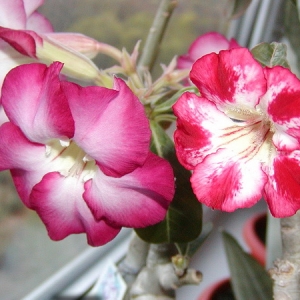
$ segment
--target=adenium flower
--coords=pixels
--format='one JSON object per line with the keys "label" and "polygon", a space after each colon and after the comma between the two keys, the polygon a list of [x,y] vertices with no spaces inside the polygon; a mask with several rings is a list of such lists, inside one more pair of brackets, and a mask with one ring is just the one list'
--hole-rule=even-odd
{"label": "adenium flower", "polygon": [[290,70],[279,66],[271,68],[264,68],[255,60],[246,48],[221,51],[217,54],[213,53],[200,58],[193,66],[190,75],[192,81],[200,91],[200,96],[188,92],[182,95],[174,107],[174,112],[177,117],[177,129],[175,133],[175,144],[178,157],[181,163],[188,169],[193,171],[191,183],[198,200],[210,207],[230,212],[240,208],[250,207],[263,197],[267,202],[273,217],[285,217],[293,215],[300,207],[300,81]]}
{"label": "adenium flower", "polygon": [[217,32],[209,32],[200,36],[192,42],[188,50],[188,53],[183,55],[179,56],[177,60],[177,65],[178,69],[190,69],[195,61],[201,57],[212,52],[219,53],[220,50],[225,50],[235,48],[240,48],[239,44],[233,38],[229,40],[221,34]]}
{"label": "adenium flower", "polygon": [[74,83],[61,81],[59,75],[62,67],[61,63],[57,62],[48,66],[36,63],[19,66],[9,72],[3,84],[2,103],[9,120],[0,127],[0,170],[10,169],[19,195],[26,206],[36,211],[46,226],[50,237],[54,240],[60,240],[73,233],[86,233],[89,244],[95,246],[105,244],[116,236],[122,227],[143,227],[157,223],[163,219],[174,194],[174,177],[172,169],[168,162],[150,152],[149,147],[151,134],[144,108],[138,99],[121,79],[115,79],[113,89],[94,86],[82,87]]}

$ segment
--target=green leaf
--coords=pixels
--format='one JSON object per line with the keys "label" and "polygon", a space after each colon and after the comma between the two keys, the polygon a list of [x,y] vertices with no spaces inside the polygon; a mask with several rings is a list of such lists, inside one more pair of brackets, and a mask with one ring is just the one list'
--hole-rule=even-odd
{"label": "green leaf", "polygon": [[189,91],[194,92],[194,93],[198,90],[194,87],[187,87],[182,89],[177,92],[171,97],[165,101],[162,102],[155,106],[153,110],[153,116],[171,111],[172,111],[172,107],[178,99],[184,92]]}
{"label": "green leaf", "polygon": [[227,17],[230,19],[235,19],[240,17],[247,9],[251,3],[252,0],[228,0],[227,11]]}
{"label": "green leaf", "polygon": [[211,232],[213,228],[213,226],[212,222],[209,222],[204,224],[200,235],[194,240],[188,243],[176,243],[176,246],[179,251],[181,255],[189,257],[193,257],[193,256],[196,252],[201,246],[204,242]]}
{"label": "green leaf", "polygon": [[230,234],[223,232],[222,234],[231,275],[231,283],[235,296],[236,300],[268,300],[273,299],[272,294],[272,281],[266,270],[250,255],[244,251],[234,238]]}
{"label": "green leaf", "polygon": [[263,43],[259,44],[252,49],[251,52],[255,59],[263,65],[261,66],[273,67],[278,65],[284,67],[289,68],[289,65],[287,59],[287,46],[281,43],[273,42],[271,43]]}
{"label": "green leaf", "polygon": [[135,230],[139,237],[150,243],[186,243],[195,239],[200,235],[202,227],[202,206],[196,198],[192,190],[190,182],[190,172],[181,166],[176,156],[174,146],[172,141],[159,124],[151,120],[150,124],[152,131],[152,141],[151,150],[155,153],[167,159],[171,164],[174,171],[176,188],[174,198],[167,212],[166,217],[163,221],[155,225],[144,228],[136,229]]}

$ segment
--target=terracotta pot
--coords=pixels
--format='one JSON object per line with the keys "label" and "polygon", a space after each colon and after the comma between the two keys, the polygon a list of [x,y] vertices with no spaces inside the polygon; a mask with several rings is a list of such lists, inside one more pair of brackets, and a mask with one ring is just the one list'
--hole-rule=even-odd
{"label": "terracotta pot", "polygon": [[202,294],[196,299],[198,300],[235,300],[231,287],[229,278],[227,278],[219,281],[213,284],[204,290]]}
{"label": "terracotta pot", "polygon": [[267,217],[266,212],[262,214],[256,215],[249,219],[245,224],[243,230],[243,235],[244,239],[248,246],[250,250],[251,255],[262,265],[264,266],[265,265],[266,257],[266,248],[265,244],[266,234],[266,225]]}

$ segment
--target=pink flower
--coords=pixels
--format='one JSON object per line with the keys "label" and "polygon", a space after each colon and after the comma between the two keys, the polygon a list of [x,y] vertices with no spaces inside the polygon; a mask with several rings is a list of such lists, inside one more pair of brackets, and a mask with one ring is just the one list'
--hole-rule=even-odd
{"label": "pink flower", "polygon": [[240,47],[236,40],[232,39],[228,41],[222,34],[215,32],[209,32],[202,35],[197,38],[190,46],[187,54],[182,55],[178,57],[177,61],[177,65],[179,69],[190,69],[195,61],[201,57],[212,52],[219,53],[220,50],[225,50]]}
{"label": "pink flower", "polygon": [[293,215],[300,207],[300,81],[289,70],[279,66],[271,68],[264,68],[255,60],[246,48],[221,51],[219,54],[212,53],[201,58],[194,64],[190,75],[193,82],[199,89],[201,97],[191,93],[184,93],[174,106],[174,114],[178,117],[175,135],[175,142],[177,154],[180,161],[186,168],[193,171],[191,182],[194,191],[199,201],[213,208],[231,212],[238,208],[252,207],[263,196],[267,202],[271,212],[276,217],[285,217]]}
{"label": "pink flower", "polygon": [[0,127],[0,170],[10,169],[19,195],[26,206],[37,211],[47,228],[50,237],[54,240],[60,240],[73,233],[86,233],[89,244],[95,246],[105,244],[117,235],[122,226],[138,228],[154,224],[162,220],[174,193],[174,181],[172,169],[168,162],[150,152],[149,147],[151,134],[143,106],[138,99],[121,79],[115,79],[115,85],[113,89],[94,86],[82,87],[73,83],[60,81],[58,76],[63,64],[56,62],[48,66],[37,63],[19,66],[9,72],[3,84],[2,103],[9,120]]}

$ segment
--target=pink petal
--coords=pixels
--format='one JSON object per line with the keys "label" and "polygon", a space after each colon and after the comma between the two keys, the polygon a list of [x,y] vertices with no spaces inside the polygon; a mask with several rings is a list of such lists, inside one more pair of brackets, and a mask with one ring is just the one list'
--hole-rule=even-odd
{"label": "pink petal", "polygon": [[222,34],[215,32],[209,32],[202,35],[197,38],[189,47],[188,54],[184,55],[178,57],[177,64],[178,62],[178,68],[182,69],[186,68],[191,70],[192,65],[196,60],[205,55],[213,52],[218,54],[220,50],[224,50],[229,49],[229,42]]}
{"label": "pink petal", "polygon": [[21,64],[32,62],[32,59],[26,56],[21,55],[20,53],[15,50],[6,43],[4,41],[0,41],[0,42],[4,43],[0,45],[0,63],[1,67],[0,72],[0,87],[2,87],[3,81],[8,72],[13,68]]}
{"label": "pink petal", "polygon": [[[44,4],[44,0],[21,0],[24,2],[24,6],[27,17],[28,17],[34,13],[38,8]],[[12,0],[14,1],[16,0]]]}
{"label": "pink petal", "polygon": [[54,30],[52,25],[48,19],[42,15],[37,12],[35,12],[30,15],[27,20],[26,29],[35,31],[38,33],[46,33],[53,32]]}
{"label": "pink petal", "polygon": [[0,25],[6,27],[8,27],[14,29],[25,29],[26,27],[26,15],[23,0],[1,0],[0,5]]}
{"label": "pink petal", "polygon": [[268,89],[261,101],[261,105],[267,107],[267,111],[275,127],[275,133],[273,139],[275,146],[281,150],[286,150],[291,151],[300,148],[300,80],[289,70],[279,66],[277,66],[271,69],[267,68],[265,72],[268,84]]}
{"label": "pink petal", "polygon": [[0,170],[11,169],[20,169],[35,170],[37,166],[35,162],[39,160],[41,157],[45,158],[45,146],[43,145],[30,142],[23,134],[19,127],[10,122],[5,122],[0,128]]}
{"label": "pink petal", "polygon": [[178,158],[182,165],[186,168],[192,170],[197,164],[201,162],[206,155],[214,152],[219,148],[222,143],[221,139],[224,134],[223,129],[233,126],[233,122],[222,112],[217,109],[214,103],[204,98],[201,98],[192,93],[187,92],[180,97],[173,107],[174,113],[177,118],[177,128],[174,135],[174,139]]}
{"label": "pink petal", "polygon": [[63,86],[69,101],[71,111],[75,121],[75,130],[74,141],[90,156],[95,159],[103,172],[108,175],[117,176],[121,176],[133,170],[144,163],[149,150],[150,136],[150,130],[143,106],[138,99],[121,79],[115,79],[115,90],[98,87],[81,87],[75,84],[69,83],[65,83]]}
{"label": "pink petal", "polygon": [[264,197],[268,204],[271,212],[274,217],[282,218],[291,216],[295,214],[300,208],[300,151],[295,151],[287,156],[279,156],[274,159],[272,168],[269,172],[269,179],[265,187],[265,193]]}
{"label": "pink petal", "polygon": [[33,209],[36,210],[42,220],[46,225],[50,238],[54,240],[61,240],[71,234],[86,233],[88,242],[92,246],[100,246],[112,240],[120,231],[120,227],[114,227],[107,224],[104,220],[96,221],[86,204],[82,198],[83,188],[83,183],[79,181],[74,177],[64,177],[55,172],[56,173],[49,173],[44,176],[41,182],[34,187],[31,194],[30,199]]}
{"label": "pink petal", "polygon": [[45,157],[45,146],[43,145],[32,143],[27,139],[18,127],[8,121],[0,127],[0,170],[11,169],[18,193],[19,193],[21,199],[26,206],[30,207],[29,199],[29,195],[33,186],[40,181],[45,172],[44,171],[44,165],[46,164]]}
{"label": "pink petal", "polygon": [[116,226],[124,226],[137,228],[155,224],[164,218],[168,207],[174,195],[174,177],[172,169],[168,162],[150,152],[144,165],[130,173],[118,178],[107,176],[98,170],[94,178],[85,184],[84,198],[97,220],[104,220]]}
{"label": "pink petal", "polygon": [[263,69],[259,63],[255,61],[248,49],[244,48],[240,48],[236,49],[219,51],[221,52],[218,54],[212,53],[205,56],[196,61],[191,71],[190,75],[191,79],[198,88],[202,96],[216,103],[223,110],[230,109],[232,105],[239,105],[254,108],[258,103],[260,97],[266,92],[266,81],[264,76]]}
{"label": "pink petal", "polygon": [[182,55],[178,57],[177,61],[177,65],[178,69],[191,69],[193,62],[194,64],[194,60],[192,60],[188,54],[184,54],[186,55]]}
{"label": "pink petal", "polygon": [[42,43],[42,38],[32,31],[18,30],[14,30],[9,28],[1,27],[0,28],[0,38],[7,42],[9,44],[16,50],[22,54],[33,58],[36,58],[36,44],[41,45]]}
{"label": "pink petal", "polygon": [[23,132],[32,142],[45,143],[54,138],[64,139],[72,137],[74,130],[73,120],[68,105],[67,100],[60,86],[59,73],[62,67],[62,63],[53,63],[49,68],[45,65],[41,64],[33,64],[23,65],[16,68],[9,72],[4,82],[2,92],[2,104],[9,119],[14,123],[21,128]]}
{"label": "pink petal", "polygon": [[190,57],[195,61],[201,57],[205,55],[213,52],[218,54],[220,50],[225,50],[229,49],[229,42],[222,34],[215,32],[209,32],[207,33],[202,35],[195,40],[191,45],[188,52],[189,52]]}
{"label": "pink petal", "polygon": [[262,190],[267,179],[265,174],[261,169],[261,163],[257,160],[253,159],[247,160],[243,160],[236,157],[234,153],[224,150],[219,150],[217,153],[209,155],[203,162],[197,165],[191,178],[191,182],[193,190],[200,202],[214,209],[219,209],[224,211],[231,212],[239,208],[244,208],[252,206],[262,198]]}

